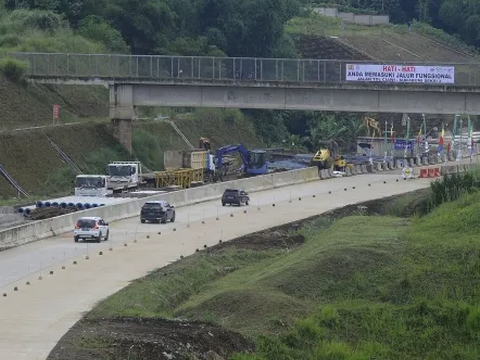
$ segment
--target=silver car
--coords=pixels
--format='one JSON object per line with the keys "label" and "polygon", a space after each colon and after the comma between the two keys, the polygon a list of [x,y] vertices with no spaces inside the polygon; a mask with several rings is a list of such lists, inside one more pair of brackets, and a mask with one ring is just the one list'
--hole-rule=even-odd
{"label": "silver car", "polygon": [[75,225],[74,234],[74,241],[77,242],[80,240],[92,240],[100,243],[102,240],[107,241],[109,237],[109,225],[102,218],[98,217],[81,217]]}

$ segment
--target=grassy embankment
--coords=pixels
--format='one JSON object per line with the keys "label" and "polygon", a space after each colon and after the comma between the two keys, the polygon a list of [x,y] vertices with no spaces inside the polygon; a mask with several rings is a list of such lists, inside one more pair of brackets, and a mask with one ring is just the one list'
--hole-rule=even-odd
{"label": "grassy embankment", "polygon": [[461,194],[478,187],[478,182],[468,179],[434,188],[434,203],[461,198],[442,205],[426,216],[409,218],[395,217],[406,205],[419,199],[404,198],[384,206],[383,216],[349,216],[334,222],[320,217],[299,230],[306,238],[305,244],[287,251],[271,249],[255,250],[228,248],[211,253],[201,252],[135,282],[98,305],[87,318],[104,318],[122,316],[180,318],[213,322],[252,338],[257,341],[257,355],[237,355],[236,359],[446,359],[477,359],[480,352],[480,245],[478,240],[480,205],[480,193]]}
{"label": "grassy embankment", "polygon": [[[295,40],[299,54],[302,58],[355,60],[397,62],[466,63],[473,62],[478,63],[478,51],[464,43],[459,39],[429,25],[424,23],[414,22],[409,33],[407,25],[393,25],[365,26],[345,23],[343,32],[341,28],[341,20],[334,18],[317,15],[312,15],[305,17],[296,17],[289,21],[286,30]],[[405,131],[405,127],[401,125],[402,113],[372,113],[367,115],[375,118],[383,124],[386,121],[395,123],[394,129],[400,137]],[[445,115],[427,114],[426,117],[429,128],[437,127],[441,128],[442,124],[453,124],[453,115]],[[456,65],[456,81],[468,81],[472,77],[467,73],[479,70],[468,66]],[[409,114],[412,121],[412,129],[419,129],[422,119],[420,114]]]}
{"label": "grassy embankment", "polygon": [[[113,136],[110,123],[92,121],[84,124],[19,132],[0,133],[0,162],[24,189],[35,197],[58,194],[65,194],[72,191],[74,174],[50,144],[48,138],[54,141],[84,173],[104,173],[106,164],[110,161],[129,159],[129,155]],[[197,145],[200,136],[210,137],[215,145],[243,142],[248,148],[261,145],[262,141],[255,133],[252,123],[236,110],[226,110],[205,109],[196,111],[180,119],[174,120],[192,144]],[[152,170],[161,170],[163,166],[163,152],[169,149],[188,149],[186,145],[169,124],[159,121],[140,121],[134,124],[133,146],[136,157]],[[8,199],[15,196],[13,189],[2,177],[0,183],[0,198]],[[18,202],[18,200],[6,200],[4,204]]]}

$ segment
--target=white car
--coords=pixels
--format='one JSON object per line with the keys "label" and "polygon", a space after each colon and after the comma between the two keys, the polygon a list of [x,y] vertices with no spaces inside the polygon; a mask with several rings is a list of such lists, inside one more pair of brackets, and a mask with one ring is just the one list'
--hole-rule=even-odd
{"label": "white car", "polygon": [[107,241],[109,237],[109,225],[102,218],[98,217],[81,217],[75,225],[74,234],[74,241],[77,242],[81,239],[82,240],[93,240],[99,243],[103,240]]}

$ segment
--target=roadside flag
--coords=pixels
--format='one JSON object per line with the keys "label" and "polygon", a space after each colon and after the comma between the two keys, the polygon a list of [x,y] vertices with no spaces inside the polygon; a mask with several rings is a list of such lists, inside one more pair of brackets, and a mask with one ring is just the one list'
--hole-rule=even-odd
{"label": "roadside flag", "polygon": [[442,131],[440,136],[438,150],[438,154],[441,155],[443,150],[444,145],[444,141],[445,131],[442,124]]}
{"label": "roadside flag", "polygon": [[422,133],[422,127],[420,127],[419,132],[417,138],[417,145],[416,147],[418,155],[420,152],[420,145]]}
{"label": "roadside flag", "polygon": [[468,127],[469,135],[468,142],[468,146],[470,149],[470,157],[473,157],[474,148],[473,137],[473,125],[471,121],[469,115],[468,118]]}

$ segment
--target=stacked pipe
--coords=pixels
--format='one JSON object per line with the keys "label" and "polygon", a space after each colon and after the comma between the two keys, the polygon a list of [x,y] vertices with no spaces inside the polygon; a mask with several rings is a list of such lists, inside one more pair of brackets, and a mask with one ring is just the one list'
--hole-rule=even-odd
{"label": "stacked pipe", "polygon": [[[106,206],[102,202],[101,204],[95,203],[85,203],[77,202],[79,203],[68,202],[46,201],[37,201],[35,204],[35,209],[48,208],[52,207],[53,208],[64,208],[62,209],[70,208],[74,208],[77,210],[81,210],[99,207]],[[29,207],[21,207],[17,209],[17,212],[24,214],[24,216],[29,216],[33,210],[31,206]]]}

